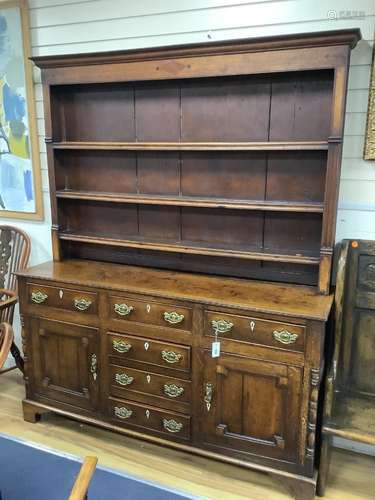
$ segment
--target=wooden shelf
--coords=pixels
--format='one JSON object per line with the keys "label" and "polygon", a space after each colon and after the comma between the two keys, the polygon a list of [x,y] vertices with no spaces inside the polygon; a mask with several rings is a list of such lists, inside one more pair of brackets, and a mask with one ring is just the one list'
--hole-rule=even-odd
{"label": "wooden shelf", "polygon": [[104,202],[131,204],[177,206],[208,208],[217,208],[249,210],[297,212],[322,213],[324,207],[323,203],[305,203],[276,201],[246,200],[231,201],[217,198],[205,198],[181,196],[163,196],[139,194],[104,193],[88,191],[62,190],[56,192],[57,198],[66,199],[89,200]]}
{"label": "wooden shelf", "polygon": [[261,151],[284,150],[328,150],[328,141],[292,141],[264,142],[75,142],[71,141],[69,142],[58,142],[52,143],[54,149],[102,150],[138,150],[185,151]]}
{"label": "wooden shelf", "polygon": [[133,237],[129,239],[102,237],[88,234],[69,232],[59,232],[59,238],[63,240],[105,245],[157,251],[224,257],[240,258],[250,260],[256,260],[294,263],[312,265],[318,265],[320,261],[318,256],[298,254],[283,254],[267,252],[246,250],[235,250],[228,248],[222,248],[202,246],[194,242],[185,243],[181,242],[171,243],[146,239],[139,237]]}

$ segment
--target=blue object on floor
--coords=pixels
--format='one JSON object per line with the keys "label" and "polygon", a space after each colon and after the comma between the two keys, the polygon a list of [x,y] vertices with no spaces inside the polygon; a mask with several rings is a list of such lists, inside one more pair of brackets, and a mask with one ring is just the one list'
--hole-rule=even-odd
{"label": "blue object on floor", "polygon": [[[0,434],[0,491],[2,500],[68,500],[73,485],[82,463],[73,457],[39,447],[35,445]],[[169,489],[165,489],[161,486],[132,477],[98,466],[96,470],[89,488],[88,500],[180,500],[197,498]]]}

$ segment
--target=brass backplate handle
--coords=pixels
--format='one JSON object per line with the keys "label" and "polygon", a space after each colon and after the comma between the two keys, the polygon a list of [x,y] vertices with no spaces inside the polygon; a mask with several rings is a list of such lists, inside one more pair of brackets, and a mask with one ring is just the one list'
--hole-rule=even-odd
{"label": "brass backplate handle", "polygon": [[117,304],[114,304],[114,310],[118,315],[123,316],[127,316],[134,310],[134,306],[130,306],[124,303],[119,304],[115,303]]}
{"label": "brass backplate handle", "polygon": [[113,348],[114,350],[120,353],[125,353],[129,352],[132,347],[133,346],[129,343],[125,342],[121,340],[113,340],[113,344],[112,342]]}
{"label": "brass backplate handle", "polygon": [[177,313],[176,311],[171,311],[173,312],[164,312],[164,320],[169,323],[172,324],[178,324],[184,321],[184,315],[182,314]]}
{"label": "brass backplate handle", "polygon": [[176,433],[181,431],[183,427],[183,424],[176,421],[177,420],[172,419],[168,419],[164,418],[163,421],[163,426],[167,431],[172,433]]}
{"label": "brass backplate handle", "polygon": [[163,391],[164,389],[164,394],[165,394],[170,397],[174,398],[179,397],[184,393],[184,388],[175,384],[164,384]]}
{"label": "brass backplate handle", "polygon": [[232,330],[233,326],[234,326],[233,323],[222,319],[218,319],[220,320],[212,320],[211,323],[213,329],[215,334],[226,333]]}
{"label": "brass backplate handle", "polygon": [[91,306],[92,302],[92,301],[82,298],[80,299],[74,299],[74,306],[77,310],[81,311],[85,311],[86,310]]}
{"label": "brass backplate handle", "polygon": [[125,373],[116,373],[115,376],[115,381],[119,384],[124,386],[129,385],[134,381],[134,377],[132,377],[128,375]]}
{"label": "brass backplate handle", "polygon": [[38,292],[32,292],[31,295],[31,299],[33,303],[39,304],[43,303],[48,299],[48,295],[40,291],[36,291]]}
{"label": "brass backplate handle", "polygon": [[162,359],[171,364],[178,363],[181,359],[183,357],[182,354],[173,352],[174,351],[167,351],[163,350],[161,353]]}
{"label": "brass backplate handle", "polygon": [[298,338],[298,334],[289,332],[290,331],[284,330],[274,330],[273,335],[274,339],[282,343],[283,344],[290,344],[295,343]]}
{"label": "brass backplate handle", "polygon": [[125,407],[115,407],[114,409],[114,413],[118,418],[122,419],[126,419],[131,417],[133,413],[133,411]]}

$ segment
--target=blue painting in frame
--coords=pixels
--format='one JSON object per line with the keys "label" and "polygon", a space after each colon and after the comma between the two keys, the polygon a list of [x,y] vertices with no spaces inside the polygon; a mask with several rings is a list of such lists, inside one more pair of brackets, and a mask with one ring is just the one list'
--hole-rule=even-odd
{"label": "blue painting in frame", "polygon": [[22,0],[0,2],[0,217],[11,217],[27,219],[42,219],[42,202],[38,143],[36,130],[31,63],[28,58],[30,50],[29,41],[28,10],[26,2]]}

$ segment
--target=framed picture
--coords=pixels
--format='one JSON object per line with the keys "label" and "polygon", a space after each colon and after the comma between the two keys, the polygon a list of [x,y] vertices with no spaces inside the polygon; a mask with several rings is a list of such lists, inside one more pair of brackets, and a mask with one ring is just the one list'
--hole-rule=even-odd
{"label": "framed picture", "polygon": [[31,64],[29,60],[30,50],[28,12],[26,1],[22,0],[0,1],[0,217],[7,217],[27,219],[43,219],[43,211],[38,141],[36,126],[35,109]]}
{"label": "framed picture", "polygon": [[369,94],[366,131],[365,135],[364,158],[366,160],[375,160],[375,47],[374,45],[371,73],[370,79]]}

